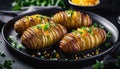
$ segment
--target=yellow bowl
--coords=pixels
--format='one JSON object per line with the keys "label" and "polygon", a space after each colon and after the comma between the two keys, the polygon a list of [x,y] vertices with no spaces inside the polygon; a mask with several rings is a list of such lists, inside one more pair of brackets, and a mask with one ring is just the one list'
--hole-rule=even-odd
{"label": "yellow bowl", "polygon": [[[94,4],[93,2],[93,5],[91,4],[86,3],[86,4],[83,2],[78,2],[81,0],[73,0],[77,2],[73,3],[72,0],[70,0],[68,1],[71,7],[76,9],[87,10],[93,10],[99,7],[100,3],[100,0],[96,1],[98,2]],[[82,1],[83,1],[84,0],[82,0]],[[84,6],[84,4],[85,4],[85,5]]]}

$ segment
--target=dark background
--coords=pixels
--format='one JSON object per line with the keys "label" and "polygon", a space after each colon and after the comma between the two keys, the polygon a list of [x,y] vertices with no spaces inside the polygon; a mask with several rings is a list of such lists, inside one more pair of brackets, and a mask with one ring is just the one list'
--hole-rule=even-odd
{"label": "dark background", "polygon": [[[119,30],[120,28],[120,26],[117,21],[117,17],[120,16],[120,0],[101,0],[100,6],[95,9],[94,8],[94,12],[93,10],[91,11],[107,19],[113,23]],[[27,63],[23,61],[25,60],[20,58],[22,57],[17,57],[17,55],[13,52],[11,52],[7,47],[6,49],[6,45],[2,39],[1,34],[1,29],[5,23],[4,24],[1,20],[0,22],[0,43],[1,41],[0,46],[0,52],[3,51],[5,52],[6,56],[7,57],[0,57],[0,63],[2,63],[6,60],[13,59],[11,60],[15,60],[15,63],[13,65],[13,69],[35,69],[35,65],[31,65],[31,63],[30,65],[31,61],[29,61]],[[12,9],[11,4],[13,0],[0,0],[0,10],[11,10]],[[81,68],[80,67],[80,66],[76,66],[75,68]],[[0,15],[1,18],[3,16],[1,15]],[[40,65],[40,67],[44,67],[42,66]],[[70,7],[70,5],[67,6]],[[74,67],[72,67],[70,68],[74,68]],[[46,66],[45,68],[47,68]]]}

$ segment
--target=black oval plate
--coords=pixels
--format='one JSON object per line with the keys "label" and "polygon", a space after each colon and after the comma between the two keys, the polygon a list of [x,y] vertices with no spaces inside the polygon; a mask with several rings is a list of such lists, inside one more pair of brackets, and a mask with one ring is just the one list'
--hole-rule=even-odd
{"label": "black oval plate", "polygon": [[[8,44],[9,48],[13,49],[14,51],[19,53],[20,54],[29,58],[32,60],[36,60],[46,62],[54,62],[52,63],[56,62],[55,63],[63,62],[67,63],[67,62],[69,63],[79,61],[87,60],[98,57],[104,54],[105,54],[111,50],[115,45],[115,44],[117,41],[119,37],[118,35],[119,35],[118,29],[109,21],[102,17],[93,13],[85,11],[81,11],[81,12],[86,13],[92,18],[94,24],[95,23],[96,23],[100,25],[104,26],[104,28],[106,31],[107,32],[109,31],[112,35],[112,37],[107,39],[105,43],[104,43],[97,47],[90,50],[74,54],[66,54],[62,52],[59,48],[58,44],[42,49],[38,51],[34,51],[27,49],[23,46],[23,48],[22,49],[18,49],[14,47],[13,48],[14,43],[12,44],[9,38],[9,36],[13,36],[14,37],[13,39],[18,45],[21,44],[20,40],[20,36],[16,33],[14,29],[14,25],[15,21],[16,21],[26,15],[30,15],[38,13],[39,14],[50,16],[51,16],[56,13],[63,10],[59,9],[44,9],[42,10],[36,11],[29,13],[21,15],[16,17],[11,20],[5,25],[4,26],[2,30],[2,36],[5,42]],[[105,44],[106,42],[110,42],[112,44],[109,46],[105,46]],[[96,52],[98,51],[99,53]]]}

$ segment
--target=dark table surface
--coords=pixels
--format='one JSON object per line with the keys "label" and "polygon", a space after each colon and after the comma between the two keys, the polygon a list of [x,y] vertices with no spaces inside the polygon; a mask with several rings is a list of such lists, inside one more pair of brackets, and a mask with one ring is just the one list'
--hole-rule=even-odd
{"label": "dark table surface", "polygon": [[[113,23],[119,30],[120,28],[120,26],[117,21],[117,18],[120,14],[120,1],[118,0],[101,0],[102,2],[101,6],[97,9],[99,10],[91,11],[107,19]],[[15,53],[10,51],[12,50],[9,50],[6,46],[5,42],[3,40],[1,34],[1,30],[0,32],[0,52],[3,51],[5,52],[6,56],[4,57],[0,57],[0,62],[2,63],[6,60],[13,60],[16,62],[12,64],[13,69],[35,69],[36,68],[34,63],[34,65],[28,64],[28,62],[24,62],[24,59],[19,59],[21,58],[16,56],[18,55],[14,54]],[[2,9],[7,10],[6,9],[4,9],[7,8],[3,5],[0,4],[0,11]],[[5,23],[1,22],[0,23],[0,31]],[[3,2],[7,3],[5,2],[8,0],[0,0],[1,2],[0,3]],[[80,66],[76,66],[75,68],[80,68]],[[38,65],[41,67],[44,67],[40,65]],[[4,6],[5,8],[4,8],[2,8]],[[70,67],[73,68],[75,67]],[[2,17],[1,15],[0,17]],[[47,68],[46,66],[45,68]],[[30,64],[30,61],[29,62]]]}

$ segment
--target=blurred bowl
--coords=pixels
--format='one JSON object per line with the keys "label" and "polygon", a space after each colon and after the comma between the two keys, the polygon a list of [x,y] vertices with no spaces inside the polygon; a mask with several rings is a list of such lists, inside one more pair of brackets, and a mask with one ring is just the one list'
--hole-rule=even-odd
{"label": "blurred bowl", "polygon": [[97,10],[95,9],[99,8],[100,4],[100,0],[99,0],[97,4],[88,6],[84,6],[77,4],[74,3],[70,0],[68,0],[69,4],[71,7],[71,8],[75,9],[84,10],[90,10],[88,11]]}

